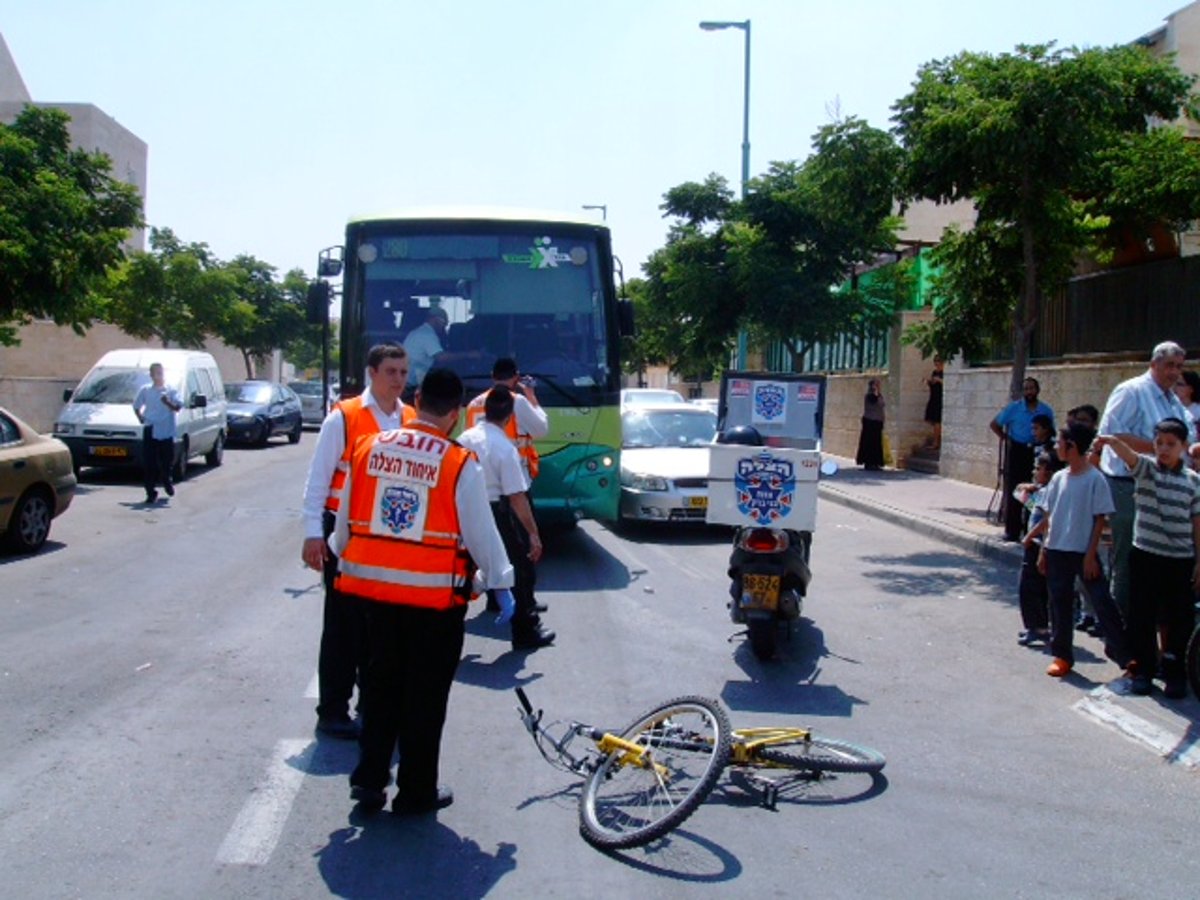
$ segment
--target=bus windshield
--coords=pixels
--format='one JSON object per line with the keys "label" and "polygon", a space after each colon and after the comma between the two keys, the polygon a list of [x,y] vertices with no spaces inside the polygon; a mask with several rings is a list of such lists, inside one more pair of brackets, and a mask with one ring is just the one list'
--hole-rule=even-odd
{"label": "bus windshield", "polygon": [[[616,376],[603,279],[612,277],[603,270],[594,238],[555,234],[549,223],[541,233],[469,230],[450,233],[414,233],[380,230],[359,233],[346,252],[354,257],[355,283],[361,300],[356,309],[363,348],[382,342],[403,342],[409,347],[416,382],[424,372],[417,346],[441,348],[435,364],[451,367],[468,382],[489,381],[492,363],[499,357],[513,357],[522,373],[548,383],[552,389],[538,394],[546,405],[590,403],[594,391],[614,389]],[[429,313],[434,307],[445,311],[445,323]]]}

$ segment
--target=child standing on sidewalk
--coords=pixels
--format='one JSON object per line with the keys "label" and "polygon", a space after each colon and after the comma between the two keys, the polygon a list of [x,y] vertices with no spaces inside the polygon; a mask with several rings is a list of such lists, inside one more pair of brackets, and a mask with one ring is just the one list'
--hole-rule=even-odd
{"label": "child standing on sidewalk", "polygon": [[1029,512],[1028,526],[1022,540],[1024,555],[1018,583],[1019,604],[1024,629],[1019,633],[1018,643],[1023,646],[1047,642],[1050,637],[1048,597],[1046,578],[1038,571],[1037,564],[1045,530],[1045,511],[1037,506],[1038,497],[1043,494],[1053,474],[1061,468],[1061,464],[1053,451],[1040,453],[1036,460],[1033,483],[1018,485],[1013,497],[1021,502]]}
{"label": "child standing on sidewalk", "polygon": [[1076,578],[1080,577],[1103,628],[1106,655],[1124,669],[1128,663],[1123,623],[1111,595],[1098,558],[1097,550],[1106,517],[1115,510],[1106,479],[1088,460],[1087,454],[1095,435],[1094,429],[1075,423],[1059,431],[1056,449],[1067,468],[1055,474],[1037,504],[1046,514],[1045,540],[1038,556],[1038,569],[1046,578],[1050,601],[1051,651],[1054,658],[1045,673],[1053,677],[1063,677],[1073,669],[1073,606]]}
{"label": "child standing on sidewalk", "polygon": [[1129,648],[1134,660],[1130,686],[1132,694],[1150,694],[1157,661],[1156,627],[1160,620],[1165,626],[1162,665],[1165,695],[1176,700],[1187,695],[1183,661],[1194,618],[1193,592],[1200,589],[1200,568],[1196,567],[1200,549],[1200,476],[1183,460],[1188,448],[1188,426],[1181,420],[1170,416],[1157,423],[1154,430],[1154,457],[1138,454],[1116,436],[1101,435],[1097,444],[1110,447],[1129,468],[1135,483],[1135,513],[1130,561],[1130,608],[1128,628]]}

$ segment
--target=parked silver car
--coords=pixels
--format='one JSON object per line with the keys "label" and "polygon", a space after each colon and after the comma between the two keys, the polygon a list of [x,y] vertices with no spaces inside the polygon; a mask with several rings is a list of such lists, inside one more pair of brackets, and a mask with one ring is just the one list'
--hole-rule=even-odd
{"label": "parked silver car", "polygon": [[669,521],[704,521],[708,502],[708,448],[716,433],[717,419],[715,414],[696,405],[681,403],[631,406],[622,413],[622,429],[620,517],[624,520]]}
{"label": "parked silver car", "polygon": [[302,408],[302,421],[304,425],[320,426],[328,412],[328,406],[324,396],[322,383],[318,381],[292,381],[287,385],[299,397]]}

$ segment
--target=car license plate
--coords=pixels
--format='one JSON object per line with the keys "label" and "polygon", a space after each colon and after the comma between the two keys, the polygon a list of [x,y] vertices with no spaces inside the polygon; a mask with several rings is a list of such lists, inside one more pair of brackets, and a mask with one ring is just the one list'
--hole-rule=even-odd
{"label": "car license plate", "polygon": [[685,506],[691,508],[707,508],[707,496],[692,496],[690,497],[685,497],[684,502]]}
{"label": "car license plate", "polygon": [[128,448],[120,446],[93,446],[89,448],[91,455],[107,457],[120,458],[128,456]]}
{"label": "car license plate", "polygon": [[775,609],[777,605],[780,591],[780,577],[776,575],[747,574],[742,575],[742,608]]}

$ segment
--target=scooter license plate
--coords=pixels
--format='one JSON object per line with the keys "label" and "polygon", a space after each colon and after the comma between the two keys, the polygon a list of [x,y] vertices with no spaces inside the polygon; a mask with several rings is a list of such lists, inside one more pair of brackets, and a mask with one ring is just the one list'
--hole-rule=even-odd
{"label": "scooter license plate", "polygon": [[775,609],[778,603],[780,591],[780,577],[776,575],[748,574],[742,575],[742,607],[754,609]]}

